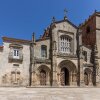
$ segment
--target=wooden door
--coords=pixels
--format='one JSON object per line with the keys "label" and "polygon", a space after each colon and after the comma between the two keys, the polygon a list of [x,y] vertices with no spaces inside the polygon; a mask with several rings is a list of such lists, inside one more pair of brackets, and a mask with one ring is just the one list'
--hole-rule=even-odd
{"label": "wooden door", "polygon": [[65,70],[61,71],[60,76],[61,85],[64,86],[65,84],[65,75],[64,71]]}
{"label": "wooden door", "polygon": [[41,70],[40,75],[40,85],[46,85],[46,72],[43,70]]}

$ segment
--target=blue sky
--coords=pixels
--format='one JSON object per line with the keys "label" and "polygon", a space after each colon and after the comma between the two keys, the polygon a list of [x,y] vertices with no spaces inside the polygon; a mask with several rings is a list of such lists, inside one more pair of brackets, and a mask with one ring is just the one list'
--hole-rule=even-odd
{"label": "blue sky", "polygon": [[[41,35],[46,27],[51,23],[52,17],[53,16],[57,17],[56,18],[56,20],[60,20],[63,19],[64,15],[64,11],[65,7],[68,11],[68,13],[67,15],[69,20],[73,22],[76,25],[78,25],[86,19],[90,15],[94,12],[95,8],[98,11],[100,11],[100,0],[0,0],[0,37],[5,36],[17,38],[24,39],[31,39],[31,36],[33,32],[35,32],[37,38]],[[2,42],[1,37],[0,39],[0,45]]]}

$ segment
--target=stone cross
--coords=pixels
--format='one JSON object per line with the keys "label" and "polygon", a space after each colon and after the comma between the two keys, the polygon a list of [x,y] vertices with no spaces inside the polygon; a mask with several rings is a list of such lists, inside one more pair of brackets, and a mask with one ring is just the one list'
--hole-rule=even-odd
{"label": "stone cross", "polygon": [[54,24],[55,20],[55,17],[53,16],[52,21]]}
{"label": "stone cross", "polygon": [[68,12],[67,9],[64,9],[64,16],[66,16]]}

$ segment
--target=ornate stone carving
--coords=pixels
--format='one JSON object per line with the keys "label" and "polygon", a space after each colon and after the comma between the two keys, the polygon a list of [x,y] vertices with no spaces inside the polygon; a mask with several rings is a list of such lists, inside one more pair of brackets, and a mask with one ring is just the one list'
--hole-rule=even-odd
{"label": "ornate stone carving", "polygon": [[50,64],[51,62],[52,61],[48,59],[38,58],[33,59],[35,60],[35,63],[41,63]]}
{"label": "ornate stone carving", "polygon": [[13,71],[10,73],[4,74],[2,77],[2,83],[5,85],[21,85],[23,83],[23,79],[20,72],[18,71]]}

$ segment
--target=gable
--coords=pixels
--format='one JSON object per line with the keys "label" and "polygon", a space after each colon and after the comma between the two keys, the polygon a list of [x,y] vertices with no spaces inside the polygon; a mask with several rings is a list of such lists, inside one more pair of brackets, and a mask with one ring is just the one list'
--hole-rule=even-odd
{"label": "gable", "polygon": [[56,28],[58,31],[61,30],[72,33],[76,33],[77,32],[77,28],[79,28],[70,22],[71,21],[66,20],[62,20],[62,21],[55,22]]}
{"label": "gable", "polygon": [[57,24],[66,23],[77,29],[78,27],[72,23],[72,22],[67,19],[66,20],[56,21],[55,23]]}

